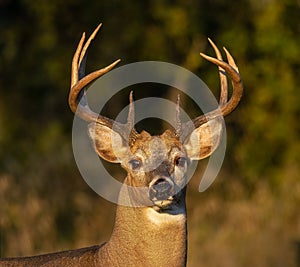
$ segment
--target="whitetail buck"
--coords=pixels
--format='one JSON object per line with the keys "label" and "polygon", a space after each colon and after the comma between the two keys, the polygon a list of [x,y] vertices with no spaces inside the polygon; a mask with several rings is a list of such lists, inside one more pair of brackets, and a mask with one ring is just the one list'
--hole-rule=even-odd
{"label": "whitetail buck", "polygon": [[[218,58],[213,58],[203,54],[202,57],[218,66],[221,80],[221,94],[218,109],[193,119],[193,125],[192,129],[179,121],[175,130],[166,130],[162,135],[154,136],[145,131],[138,133],[134,128],[134,108],[131,93],[130,98],[130,106],[127,123],[122,124],[97,114],[89,108],[86,100],[78,102],[81,98],[85,98],[86,87],[97,78],[111,70],[119,61],[119,59],[107,67],[85,76],[84,72],[87,49],[100,28],[100,24],[84,45],[85,34],[83,34],[74,56],[72,64],[71,88],[69,96],[69,103],[71,110],[85,120],[89,122],[88,131],[96,152],[100,157],[109,162],[118,163],[128,172],[123,185],[132,186],[132,191],[128,192],[128,186],[123,186],[120,193],[120,197],[126,197],[135,204],[140,201],[146,200],[152,204],[147,206],[139,205],[125,206],[119,205],[117,209],[114,229],[110,240],[104,244],[80,249],[30,257],[0,259],[0,266],[79,266],[83,267],[100,266],[119,266],[130,267],[135,266],[152,267],[169,266],[186,266],[187,248],[186,206],[185,199],[186,189],[185,182],[187,169],[191,161],[209,157],[217,147],[219,143],[223,127],[219,118],[232,112],[238,104],[242,95],[243,88],[238,69],[232,57],[225,48],[228,63],[224,62],[217,47],[210,41]],[[228,100],[228,88],[225,73],[231,78],[233,87],[232,97]],[[141,196],[133,189],[147,186],[147,194]]]}

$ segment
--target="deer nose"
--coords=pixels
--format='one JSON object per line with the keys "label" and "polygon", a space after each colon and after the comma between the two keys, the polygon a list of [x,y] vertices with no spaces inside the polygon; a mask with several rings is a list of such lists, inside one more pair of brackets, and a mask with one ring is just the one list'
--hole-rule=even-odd
{"label": "deer nose", "polygon": [[165,177],[161,177],[152,181],[149,186],[149,196],[152,201],[166,200],[171,197],[175,194],[174,184],[172,180],[169,178]]}

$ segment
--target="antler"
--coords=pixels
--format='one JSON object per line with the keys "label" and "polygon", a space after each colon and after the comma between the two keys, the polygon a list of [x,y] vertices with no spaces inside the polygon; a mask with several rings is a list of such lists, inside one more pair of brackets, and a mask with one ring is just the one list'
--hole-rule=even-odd
{"label": "antler", "polygon": [[90,122],[96,122],[101,124],[110,128],[114,127],[114,129],[120,133],[125,139],[129,139],[129,135],[134,135],[136,132],[134,128],[134,111],[132,93],[130,95],[130,103],[127,124],[122,124],[118,123],[111,119],[98,114],[93,111],[89,108],[86,96],[87,86],[101,76],[108,72],[116,66],[120,62],[120,58],[108,66],[104,68],[95,71],[85,76],[85,67],[87,55],[87,51],[90,44],[95,37],[99,30],[102,24],[100,24],[89,37],[85,44],[85,32],[82,36],[78,45],[72,61],[71,87],[69,95],[69,105],[72,111],[78,116],[84,120]]}
{"label": "antler", "polygon": [[[223,48],[226,54],[227,59],[228,63],[224,62],[220,52],[216,45],[212,41],[211,39],[208,39],[214,50],[216,54],[217,58],[210,57],[202,53],[199,54],[207,60],[217,65],[219,69],[220,80],[221,94],[220,92],[219,108],[193,119],[194,127],[196,128],[210,120],[211,120],[221,115],[225,116],[229,114],[236,108],[239,103],[242,96],[243,90],[243,86],[241,78],[238,69],[237,65],[235,63],[233,58],[226,48]],[[226,75],[227,73],[231,79],[233,88],[232,95],[228,102],[228,85]]]}

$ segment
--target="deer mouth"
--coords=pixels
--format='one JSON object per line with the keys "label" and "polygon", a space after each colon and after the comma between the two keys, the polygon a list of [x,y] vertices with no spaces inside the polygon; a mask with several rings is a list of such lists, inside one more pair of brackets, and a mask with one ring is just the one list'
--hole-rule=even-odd
{"label": "deer mouth", "polygon": [[176,204],[177,202],[172,199],[167,199],[169,200],[155,201],[153,202],[154,206],[152,206],[153,209],[158,212],[165,212],[170,211],[176,208]]}

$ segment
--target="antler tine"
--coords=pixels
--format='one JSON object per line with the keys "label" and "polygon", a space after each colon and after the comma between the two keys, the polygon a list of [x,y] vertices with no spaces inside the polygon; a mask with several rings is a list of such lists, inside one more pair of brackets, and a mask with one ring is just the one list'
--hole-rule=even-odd
{"label": "antler tine", "polygon": [[[222,67],[218,66],[219,71],[220,83],[221,90],[219,103],[220,105],[221,106],[225,104],[226,104],[228,97],[228,87],[227,78],[225,72],[225,71]],[[213,41],[209,38],[208,39],[209,43],[210,43],[214,50],[218,60],[224,61],[223,60],[221,53]],[[230,62],[229,63],[230,65]]]}
{"label": "antler tine", "polygon": [[233,58],[229,52],[224,46],[223,48],[226,54],[229,65],[230,65],[235,68],[236,71],[239,72],[238,68]]}
{"label": "antler tine", "polygon": [[99,115],[91,110],[88,105],[85,94],[88,88],[86,86],[92,82],[99,77],[108,72],[120,62],[120,58],[108,66],[99,70],[93,72],[85,76],[85,63],[87,55],[87,51],[90,44],[98,32],[102,24],[100,24],[94,31],[84,45],[85,37],[85,32],[82,36],[78,45],[72,61],[71,87],[69,95],[69,105],[72,111],[80,117],[85,120],[90,122],[95,121],[107,125],[111,127],[114,122],[110,119]]}
{"label": "antler tine", "polygon": [[182,127],[180,117],[180,94],[178,94],[177,97],[176,112],[176,125],[175,134],[178,136],[180,136],[182,131]]}
{"label": "antler tine", "polygon": [[134,143],[138,134],[134,126],[135,124],[135,111],[133,97],[133,91],[131,91],[129,97],[129,109],[128,113],[127,122],[125,125],[125,128],[123,127],[124,128],[123,133],[125,133],[126,137],[128,137],[128,143],[130,144]]}
{"label": "antler tine", "polygon": [[79,60],[78,64],[79,62],[79,68],[81,65],[81,61],[82,63],[83,58],[86,58],[86,54],[89,46],[92,41],[95,37],[100,29],[102,25],[102,23],[100,23],[96,28],[93,33],[92,33],[82,49],[80,55]]}
{"label": "antler tine", "polygon": [[79,70],[78,67],[79,63],[79,59],[81,52],[82,48],[85,38],[85,33],[83,33],[78,45],[75,53],[74,54],[72,61],[72,65],[71,82],[71,88],[78,82],[79,78],[78,74]]}
{"label": "antler tine", "polygon": [[129,97],[129,103],[130,101],[128,115],[127,119],[127,123],[129,127],[133,128],[135,119],[135,111],[133,101],[133,91],[131,91]]}

